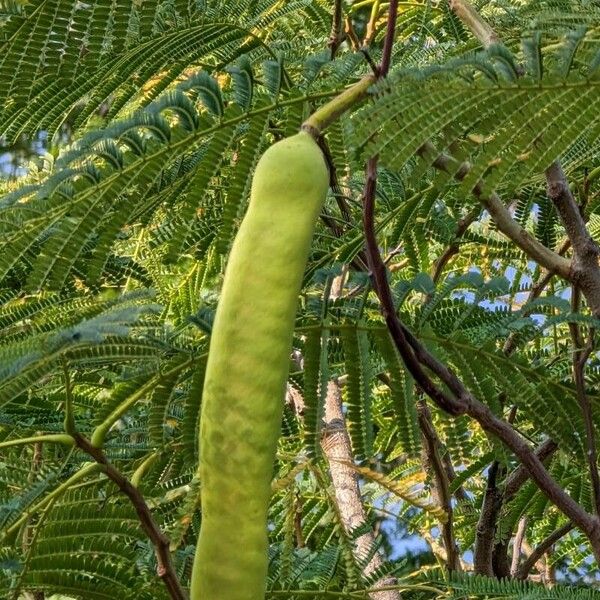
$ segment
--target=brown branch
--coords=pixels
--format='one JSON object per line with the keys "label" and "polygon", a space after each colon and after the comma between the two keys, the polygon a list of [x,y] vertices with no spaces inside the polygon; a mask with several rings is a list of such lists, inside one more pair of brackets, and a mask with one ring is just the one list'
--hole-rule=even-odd
{"label": "brown branch", "polygon": [[493,29],[485,22],[468,2],[461,0],[449,0],[449,4],[450,8],[456,15],[469,29],[477,39],[479,39],[483,46],[486,47],[499,42],[499,38]]}
{"label": "brown branch", "polygon": [[498,479],[500,475],[500,465],[498,461],[494,461],[489,469],[486,489],[481,510],[476,529],[476,535],[474,553],[474,570],[475,574],[484,575],[490,577],[494,576],[492,560],[493,554],[496,525],[498,516],[502,503],[502,493],[498,486]]}
{"label": "brown branch", "polygon": [[[369,267],[372,281],[380,300],[382,313],[395,341],[398,340],[398,349],[416,382],[427,395],[435,399],[437,403],[452,414],[462,414],[463,410],[460,405],[436,386],[425,373],[412,351],[404,335],[404,331],[395,315],[392,295],[387,280],[386,269],[378,249],[375,232],[374,221],[374,211],[377,180],[377,169],[378,159],[376,155],[368,160],[366,172],[366,181],[363,196],[363,227],[365,235]],[[391,0],[389,10],[388,27],[384,44],[382,62],[378,69],[379,77],[385,77],[389,71],[398,4],[397,0]]]}
{"label": "brown branch", "polygon": [[388,19],[386,27],[386,31],[382,53],[382,57],[379,69],[379,77],[383,78],[387,76],[390,67],[395,34],[398,9],[398,0],[391,0],[389,6],[388,15]]}
{"label": "brown branch", "polygon": [[510,566],[508,562],[508,550],[509,540],[505,539],[499,539],[494,545],[492,560],[492,564],[494,576],[499,579],[510,577]]}
{"label": "brown branch", "polygon": [[[516,221],[512,217],[511,213],[495,192],[489,195],[484,193],[483,185],[480,181],[471,191],[489,213],[499,230],[510,239],[531,258],[547,269],[570,281],[572,276],[571,269],[571,261],[566,259],[542,244]],[[457,181],[463,181],[471,167],[469,163],[459,164],[455,158],[443,153],[438,154],[437,150],[433,144],[428,141],[423,144],[417,153],[424,159],[433,156],[437,157],[432,162],[433,167],[449,174]]]}
{"label": "brown branch", "polygon": [[346,35],[344,28],[343,10],[342,5],[342,0],[335,0],[332,18],[332,23],[330,36],[327,44],[330,51],[330,59],[334,60],[337,51],[345,39]]}
{"label": "brown branch", "polygon": [[515,575],[515,579],[523,580],[527,579],[530,571],[535,565],[552,546],[571,531],[574,527],[573,523],[568,523],[556,530],[551,534],[535,548],[529,557],[524,561],[522,565],[517,571]]}
{"label": "brown branch", "polygon": [[523,543],[527,526],[527,517],[521,517],[514,540],[512,557],[510,571],[510,575],[514,577],[518,571],[522,548]]}
{"label": "brown branch", "polygon": [[381,306],[381,311],[392,337],[401,356],[419,387],[440,406],[450,414],[459,415],[465,413],[465,408],[462,403],[453,398],[437,387],[427,375],[406,338],[406,331],[400,323],[396,315],[391,292],[387,279],[386,269],[378,249],[375,233],[374,222],[374,212],[376,184],[377,157],[369,159],[367,166],[367,177],[363,199],[363,228],[365,234],[370,273],[373,287],[379,298]]}
{"label": "brown branch", "polygon": [[454,537],[452,497],[449,488],[449,477],[440,455],[441,443],[433,424],[429,408],[424,400],[420,400],[417,406],[418,420],[424,442],[424,454],[423,459],[426,469],[431,471],[434,481],[432,488],[432,494],[437,503],[444,508],[448,519],[441,526],[443,542],[446,553],[446,560],[448,571],[460,571],[460,558],[458,548]]}
{"label": "brown branch", "polygon": [[560,163],[556,160],[546,171],[547,189],[548,195],[555,207],[573,247],[573,256],[570,281],[582,290],[593,314],[600,318],[600,266],[598,261],[600,257],[600,248],[589,233],[584,219],[571,191]]}
{"label": "brown branch", "polygon": [[441,276],[445,267],[455,255],[459,253],[460,247],[459,242],[470,226],[479,216],[482,210],[478,207],[459,220],[457,226],[453,241],[445,250],[435,262],[432,277],[433,281],[437,282]]}
{"label": "brown branch", "polygon": [[[570,330],[574,348],[572,359],[572,369],[579,403],[585,427],[586,437],[586,453],[590,478],[592,485],[592,495],[596,514],[600,517],[600,475],[598,470],[596,434],[594,427],[591,403],[586,389],[585,368],[594,346],[594,330],[590,329],[588,344],[584,343],[578,323],[569,323]],[[580,294],[578,288],[572,287],[572,308],[574,313],[579,310]]]}
{"label": "brown branch", "polygon": [[187,595],[180,583],[171,559],[169,540],[156,523],[148,506],[143,496],[119,470],[109,462],[102,449],[94,447],[88,439],[78,433],[74,433],[73,436],[78,447],[93,458],[102,467],[104,472],[128,498],[136,511],[142,528],[150,540],[154,547],[157,563],[157,574],[163,581],[171,598],[175,600],[187,600]]}
{"label": "brown branch", "polygon": [[323,153],[329,169],[329,185],[333,192],[341,214],[343,218],[347,223],[351,223],[351,216],[350,209],[342,192],[337,172],[331,151],[327,142],[324,136],[320,136],[317,142]]}
{"label": "brown branch", "polygon": [[[504,498],[505,502],[511,501],[521,488],[530,477],[529,473],[525,467],[522,465],[515,469],[512,473],[506,480],[504,488]],[[558,444],[549,438],[541,444],[535,451],[538,460],[544,464],[558,449]]]}
{"label": "brown branch", "polygon": [[[474,551],[474,572],[478,574],[493,577],[497,570],[506,570],[507,556],[505,550],[506,544],[501,542],[495,544],[497,526],[503,503],[503,491],[499,484],[499,480],[505,477],[506,468],[499,463],[496,459],[491,465],[488,471],[486,488],[477,524]],[[516,416],[517,409],[513,406],[508,417],[508,423],[512,425]]]}

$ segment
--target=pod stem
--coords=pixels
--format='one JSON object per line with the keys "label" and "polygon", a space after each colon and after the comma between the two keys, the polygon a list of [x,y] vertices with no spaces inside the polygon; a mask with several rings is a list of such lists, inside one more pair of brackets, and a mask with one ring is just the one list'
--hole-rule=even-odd
{"label": "pod stem", "polygon": [[366,98],[369,89],[375,82],[377,78],[374,74],[368,74],[336,97],[319,108],[307,118],[302,125],[301,129],[317,139],[327,127],[337,120],[342,114]]}

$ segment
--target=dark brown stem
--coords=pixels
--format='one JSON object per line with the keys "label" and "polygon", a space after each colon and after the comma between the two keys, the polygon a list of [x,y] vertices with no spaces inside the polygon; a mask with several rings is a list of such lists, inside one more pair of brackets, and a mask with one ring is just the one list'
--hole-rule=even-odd
{"label": "dark brown stem", "polygon": [[391,292],[387,279],[386,269],[378,249],[375,233],[374,222],[374,212],[376,184],[377,157],[369,159],[367,166],[367,178],[363,200],[363,226],[365,234],[370,273],[372,282],[381,304],[381,311],[393,339],[401,356],[419,387],[440,406],[451,414],[458,415],[464,413],[464,408],[461,403],[457,401],[437,387],[425,372],[410,346],[405,336],[406,332],[396,316]]}
{"label": "dark brown stem", "polygon": [[441,525],[443,542],[446,552],[446,560],[448,571],[460,571],[460,558],[456,542],[454,537],[452,497],[449,488],[449,478],[444,464],[441,458],[441,443],[433,424],[430,411],[425,401],[421,398],[417,407],[419,424],[424,442],[424,461],[427,470],[430,470],[433,476],[434,484],[432,488],[433,496],[439,505],[443,507],[447,515],[447,521]]}
{"label": "dark brown stem", "polygon": [[[503,491],[499,484],[500,479],[504,478],[506,469],[496,460],[491,465],[488,471],[487,484],[477,525],[474,552],[474,572],[478,574],[493,577],[498,569],[505,570],[507,560],[506,555],[501,556],[505,543],[495,543],[498,521],[503,504]],[[508,417],[508,423],[512,425],[516,416],[517,408],[513,406]]]}
{"label": "dark brown stem", "polygon": [[386,33],[382,53],[382,57],[379,72],[379,77],[386,77],[389,71],[391,64],[391,58],[395,35],[398,7],[398,0],[391,0],[389,5],[388,16],[388,21],[386,27]]}
{"label": "dark brown stem", "polygon": [[328,42],[328,46],[330,50],[330,57],[333,61],[338,49],[345,39],[344,22],[343,17],[342,0],[335,0],[332,18],[332,24],[330,36]]}
{"label": "dark brown stem", "polygon": [[502,538],[495,543],[493,551],[492,561],[493,573],[496,578],[501,579],[506,578],[510,576],[510,565],[508,559],[508,549],[510,538]]}
{"label": "dark brown stem", "polygon": [[498,486],[498,480],[500,473],[500,465],[498,461],[494,461],[488,470],[487,485],[477,526],[474,553],[474,571],[476,574],[483,575],[490,577],[494,576],[492,560],[497,519],[502,502],[502,493]]}
{"label": "dark brown stem", "polygon": [[515,578],[521,580],[526,580],[531,570],[535,565],[552,546],[571,531],[574,527],[573,523],[570,522],[556,530],[537,546],[528,558],[523,563],[516,573]]}
{"label": "dark brown stem", "polygon": [[187,600],[187,595],[180,583],[171,559],[169,540],[155,521],[149,508],[143,496],[138,489],[134,487],[128,479],[109,462],[102,449],[94,447],[87,438],[78,433],[73,434],[77,446],[103,467],[104,472],[128,498],[136,511],[142,528],[150,540],[154,547],[157,563],[157,574],[163,581],[171,598],[175,600]]}

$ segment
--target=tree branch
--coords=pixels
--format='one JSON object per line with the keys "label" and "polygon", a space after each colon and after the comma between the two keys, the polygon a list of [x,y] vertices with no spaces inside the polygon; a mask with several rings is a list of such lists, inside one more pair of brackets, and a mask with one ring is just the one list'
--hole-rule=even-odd
{"label": "tree branch", "polygon": [[[488,196],[483,193],[483,185],[479,183],[471,190],[475,196],[487,210],[500,231],[510,239],[531,258],[547,269],[558,274],[567,280],[571,280],[571,262],[539,242],[513,218],[510,212],[495,192]],[[443,153],[438,154],[437,150],[431,142],[427,140],[417,152],[422,158],[436,156],[432,163],[433,167],[449,174],[457,181],[463,181],[471,168],[468,162],[460,164],[455,158]]]}
{"label": "tree branch", "polygon": [[517,571],[515,575],[515,579],[523,580],[527,579],[529,573],[534,566],[551,547],[563,537],[569,533],[574,527],[573,523],[568,523],[556,530],[537,546],[531,554]]}
{"label": "tree branch", "polygon": [[510,575],[514,577],[518,570],[522,550],[522,546],[527,526],[527,517],[522,517],[519,522],[516,535],[514,540],[512,557],[510,569]]}
{"label": "tree branch", "polygon": [[[348,535],[368,522],[361,496],[357,474],[349,465],[353,463],[352,451],[341,404],[341,392],[337,380],[328,381],[325,403],[325,425],[322,436],[321,445],[328,464],[339,512],[344,529]],[[369,530],[354,540],[353,549],[356,560],[359,564],[368,556],[375,544],[373,532]],[[362,571],[366,577],[384,565],[379,552],[374,552]],[[372,600],[399,600],[402,596],[396,591],[372,592],[369,596]],[[374,587],[395,585],[396,581],[392,578],[383,578]]]}
{"label": "tree branch", "polygon": [[473,7],[468,2],[461,0],[449,0],[449,4],[450,8],[456,15],[469,29],[473,34],[482,44],[484,48],[500,41],[494,30],[490,27],[488,23],[484,21]]}
{"label": "tree branch", "polygon": [[585,221],[569,187],[566,177],[560,164],[557,160],[546,171],[547,189],[548,195],[555,207],[572,245],[574,256],[571,267],[570,281],[582,290],[594,316],[600,317],[600,267],[598,262],[600,255],[600,248],[591,236],[586,226]]}
{"label": "tree branch", "polygon": [[[594,315],[600,317],[600,267],[598,263],[600,249],[588,231],[581,213],[570,190],[565,174],[559,161],[555,161],[545,172],[549,197],[554,205],[573,247],[574,256],[569,273],[563,275],[567,280],[581,288]],[[499,40],[494,31],[466,0],[449,0],[450,7],[480,41],[485,48]],[[554,269],[551,262],[546,262],[550,257],[542,253],[536,256],[530,252],[535,249],[526,240],[528,248],[521,246],[528,254],[543,266],[562,275],[558,269]],[[485,203],[491,201],[482,198],[480,189],[479,197],[495,219],[491,208],[500,210],[500,206],[489,206]],[[492,205],[498,204],[493,200]],[[498,223],[500,229],[504,232]]]}
{"label": "tree branch", "polygon": [[418,421],[424,441],[424,462],[432,473],[434,481],[432,488],[434,498],[439,505],[443,507],[447,515],[447,521],[441,524],[442,536],[446,553],[447,568],[451,571],[460,571],[460,558],[457,545],[454,537],[452,497],[449,488],[449,478],[444,464],[440,455],[441,443],[433,424],[429,408],[424,400],[420,400],[417,405]]}
{"label": "tree branch", "polygon": [[475,574],[484,575],[489,577],[493,577],[494,573],[492,561],[493,556],[495,532],[497,519],[502,502],[502,493],[498,486],[498,480],[500,473],[500,465],[498,461],[494,461],[489,468],[486,490],[484,496],[481,510],[476,529],[476,535],[474,553],[474,570]]}
{"label": "tree branch", "polygon": [[[521,465],[511,473],[511,475],[506,479],[504,490],[504,499],[506,503],[513,499],[516,494],[530,477],[529,473],[525,467]],[[541,444],[535,451],[537,457],[543,464],[558,450],[558,444],[549,438]]]}
{"label": "tree branch", "polygon": [[138,489],[109,462],[102,449],[93,446],[90,441],[79,433],[75,433],[74,437],[76,445],[95,460],[102,468],[104,472],[130,500],[138,516],[141,526],[153,545],[157,560],[157,574],[163,581],[171,598],[175,600],[187,600],[187,595],[180,583],[171,559],[169,540],[156,523],[144,498]]}
{"label": "tree branch", "polygon": [[345,39],[344,22],[343,17],[342,0],[335,0],[333,13],[332,16],[332,24],[330,36],[327,44],[330,50],[330,57],[332,61],[334,59],[338,49]]}
{"label": "tree branch", "polygon": [[[594,427],[591,403],[586,390],[585,371],[586,364],[593,350],[594,331],[590,330],[588,343],[585,345],[578,323],[569,323],[570,330],[574,348],[572,359],[572,369],[579,403],[585,427],[586,437],[586,453],[590,478],[592,485],[592,495],[596,513],[600,518],[600,475],[598,470],[596,436]],[[580,295],[578,288],[572,287],[572,303],[573,313],[579,310]]]}

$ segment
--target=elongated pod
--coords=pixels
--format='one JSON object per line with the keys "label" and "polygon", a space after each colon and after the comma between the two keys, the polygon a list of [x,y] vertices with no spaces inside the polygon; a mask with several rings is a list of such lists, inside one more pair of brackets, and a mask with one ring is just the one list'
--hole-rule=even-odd
{"label": "elongated pod", "polygon": [[321,151],[309,134],[302,132],[270,146],[260,159],[253,177],[250,205],[233,245],[212,333],[203,394],[200,441],[200,460],[202,523],[193,569],[191,600],[260,600],[264,597],[267,568],[267,515],[275,451],[279,433],[298,297],[316,221],[328,189],[328,171]]}

